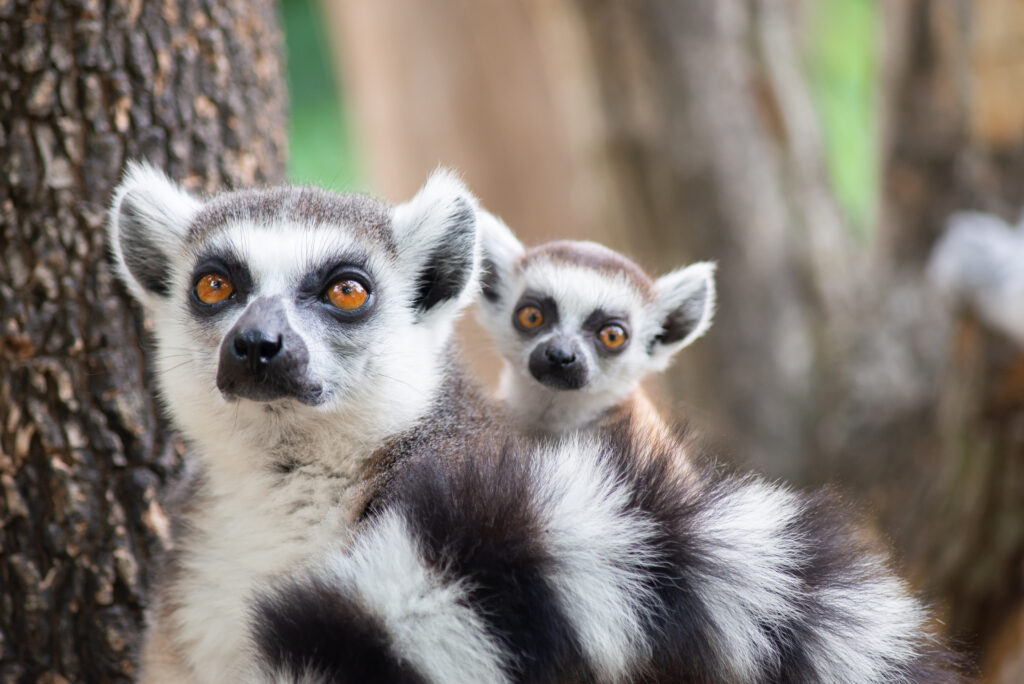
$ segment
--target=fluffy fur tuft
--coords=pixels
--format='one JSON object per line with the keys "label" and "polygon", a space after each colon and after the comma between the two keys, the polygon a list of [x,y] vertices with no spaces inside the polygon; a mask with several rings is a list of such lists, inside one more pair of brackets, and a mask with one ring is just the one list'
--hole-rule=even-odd
{"label": "fluffy fur tuft", "polygon": [[[446,650],[473,642],[491,662],[502,662],[504,681],[954,682],[960,680],[955,664],[930,633],[925,610],[888,568],[886,559],[867,546],[828,493],[806,497],[758,479],[703,471],[699,486],[672,476],[675,443],[645,444],[612,435],[602,440],[576,438],[523,455],[520,448],[454,465],[431,456],[405,466],[370,513],[363,535],[395,536],[389,544],[360,546],[355,563],[344,553],[330,560],[309,582],[309,594],[321,592],[337,563],[373,569],[395,554],[393,548],[415,549],[417,565],[437,583],[428,587],[406,574],[379,572],[333,584],[336,597],[322,599],[363,607],[353,622],[368,625],[386,613],[391,644],[402,644],[411,624],[427,629],[419,603],[454,591],[477,618],[461,617],[466,631],[430,652],[393,649],[393,659],[423,673],[430,662],[436,681],[456,681],[460,668],[442,672],[437,665]],[[263,610],[258,620],[262,630],[305,629],[301,607],[284,612]],[[391,600],[397,594],[415,597],[404,604]],[[339,626],[340,640],[351,628]]]}
{"label": "fluffy fur tuft", "polygon": [[[495,408],[459,373],[449,335],[460,306],[475,294],[478,254],[474,199],[452,174],[437,173],[411,202],[395,207],[361,196],[292,187],[225,193],[199,204],[148,166],[131,168],[111,210],[110,234],[121,277],[150,312],[157,340],[155,366],[162,397],[190,445],[190,477],[175,514],[174,547],[154,596],[141,669],[142,681],[402,682],[607,681],[925,681],[943,681],[943,649],[930,647],[922,608],[830,506],[754,479],[691,472],[684,478],[674,466],[686,447],[625,417],[592,437],[554,443],[518,438]],[[342,310],[329,295],[354,280],[363,287],[365,308]],[[233,286],[226,299],[203,301],[198,285],[211,274]],[[620,264],[622,258],[594,245],[570,252],[591,263]],[[628,281],[658,301],[655,285],[627,268]],[[615,287],[603,291],[609,307],[621,301]],[[666,329],[652,318],[641,338]],[[558,274],[545,257],[541,274]]]}
{"label": "fluffy fur tuft", "polygon": [[130,162],[125,169],[123,180],[116,190],[109,213],[108,228],[108,240],[117,272],[137,300],[144,304],[152,304],[155,298],[167,297],[170,293],[170,259],[178,252],[191,220],[200,207],[200,203],[168,178],[164,173],[145,162]]}

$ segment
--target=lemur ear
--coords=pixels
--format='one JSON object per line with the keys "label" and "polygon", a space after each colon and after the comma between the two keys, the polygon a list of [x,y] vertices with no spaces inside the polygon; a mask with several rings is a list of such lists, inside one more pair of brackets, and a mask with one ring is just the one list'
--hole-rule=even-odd
{"label": "lemur ear", "polygon": [[525,251],[522,245],[503,221],[482,208],[477,214],[482,250],[482,292],[487,302],[494,303],[500,301],[502,286],[508,282],[514,267]]}
{"label": "lemur ear", "polygon": [[445,169],[437,169],[411,201],[394,207],[393,226],[397,240],[400,260],[411,270],[418,274],[413,306],[423,313],[446,308],[450,304],[456,311],[475,296],[475,288],[469,286],[474,280],[478,263],[478,244],[476,223],[477,201],[455,174]]}
{"label": "lemur ear", "polygon": [[672,272],[658,279],[655,284],[656,290],[655,313],[662,319],[661,330],[651,341],[649,347],[650,355],[661,365],[667,364],[673,355],[705,333],[711,325],[715,304],[715,285],[714,280],[715,264],[708,262],[700,262]]}
{"label": "lemur ear", "polygon": [[180,250],[190,222],[201,204],[173,182],[161,171],[146,163],[129,162],[121,184],[116,188],[108,219],[108,239],[119,276],[137,299],[144,304],[152,302],[154,297],[163,298],[168,297],[171,272],[171,256]]}

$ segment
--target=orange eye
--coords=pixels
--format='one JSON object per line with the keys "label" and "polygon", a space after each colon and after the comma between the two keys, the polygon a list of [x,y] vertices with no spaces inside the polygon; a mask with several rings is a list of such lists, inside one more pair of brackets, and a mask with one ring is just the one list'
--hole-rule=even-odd
{"label": "orange eye", "polygon": [[195,292],[198,299],[205,304],[210,305],[219,303],[229,298],[233,293],[234,289],[230,282],[224,277],[217,274],[212,273],[204,275],[200,278],[195,287]]}
{"label": "orange eye", "polygon": [[598,336],[602,344],[609,349],[614,350],[620,349],[625,343],[627,339],[627,334],[625,330],[622,326],[613,324],[606,326],[599,331]]}
{"label": "orange eye", "polygon": [[354,311],[362,307],[366,302],[368,298],[368,293],[364,286],[358,281],[351,279],[344,279],[333,284],[327,291],[327,298],[333,306],[344,311]]}
{"label": "orange eye", "polygon": [[525,329],[533,329],[544,323],[544,315],[538,307],[531,305],[527,305],[520,308],[516,314],[516,318],[520,326]]}

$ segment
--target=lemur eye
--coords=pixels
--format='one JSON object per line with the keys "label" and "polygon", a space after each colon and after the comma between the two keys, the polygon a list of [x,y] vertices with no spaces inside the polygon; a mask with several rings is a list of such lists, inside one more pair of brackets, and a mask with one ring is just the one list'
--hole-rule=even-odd
{"label": "lemur eye", "polygon": [[327,291],[327,298],[330,303],[337,308],[346,311],[354,311],[362,307],[368,299],[368,293],[362,283],[353,279],[342,279],[330,286]]}
{"label": "lemur eye", "polygon": [[598,337],[602,344],[607,348],[613,350],[621,348],[625,343],[627,339],[627,334],[625,330],[622,326],[613,324],[604,327],[598,332]]}
{"label": "lemur eye", "polygon": [[210,306],[224,301],[233,295],[234,288],[228,279],[221,275],[214,273],[208,273],[200,278],[195,287],[195,294],[199,301]]}
{"label": "lemur eye", "polygon": [[531,305],[522,306],[517,312],[516,317],[520,326],[526,329],[533,329],[544,323],[544,315],[538,307]]}

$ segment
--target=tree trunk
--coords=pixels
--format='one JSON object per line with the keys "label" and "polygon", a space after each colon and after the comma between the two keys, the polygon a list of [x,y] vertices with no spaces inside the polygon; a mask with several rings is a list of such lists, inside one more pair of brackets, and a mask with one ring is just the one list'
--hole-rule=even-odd
{"label": "tree trunk", "polygon": [[[332,7],[342,65],[378,187],[403,193],[441,159],[465,169],[471,187],[528,242],[583,236],[605,241],[658,271],[700,258],[718,260],[719,308],[710,334],[682,353],[668,379],[678,406],[673,413],[701,426],[730,454],[770,474],[807,484],[837,479],[875,511],[917,580],[946,610],[946,621],[969,646],[979,647],[1020,596],[1024,526],[1020,526],[1022,388],[1019,351],[969,322],[955,323],[923,278],[924,261],[951,210],[972,206],[1015,215],[1024,200],[1024,102],[1020,85],[1021,8],[1012,0],[986,3],[946,0],[884,3],[884,140],[877,141],[884,164],[881,222],[864,236],[850,228],[833,198],[800,47],[800,4],[781,0],[640,0],[633,3],[521,0],[492,13],[490,3],[438,0],[420,15],[395,4],[358,0]],[[403,131],[429,131],[399,157]],[[397,48],[380,60],[381,46]]]}
{"label": "tree trunk", "polygon": [[106,205],[126,159],[148,159],[194,190],[284,180],[286,99],[281,60],[282,39],[273,1],[209,0],[182,2],[0,2],[0,293],[0,664],[0,681],[124,681],[132,678],[154,556],[167,542],[167,522],[158,500],[161,489],[180,468],[181,450],[161,419],[146,366],[144,323],[108,269],[103,231]]}
{"label": "tree trunk", "polygon": [[[887,6],[887,24],[894,28],[888,78],[890,114],[882,249],[894,263],[921,263],[953,210],[983,210],[1016,224],[1024,206],[1024,63],[1024,7],[1012,0],[979,3],[919,0]],[[953,634],[978,644],[991,681],[1022,681],[1024,670],[1024,524],[1024,350],[965,313],[958,322],[946,363],[936,370],[941,382],[935,409],[934,449],[924,464],[933,475],[922,499],[889,499],[899,515],[910,522],[901,536],[930,591],[949,602],[947,621]]]}

